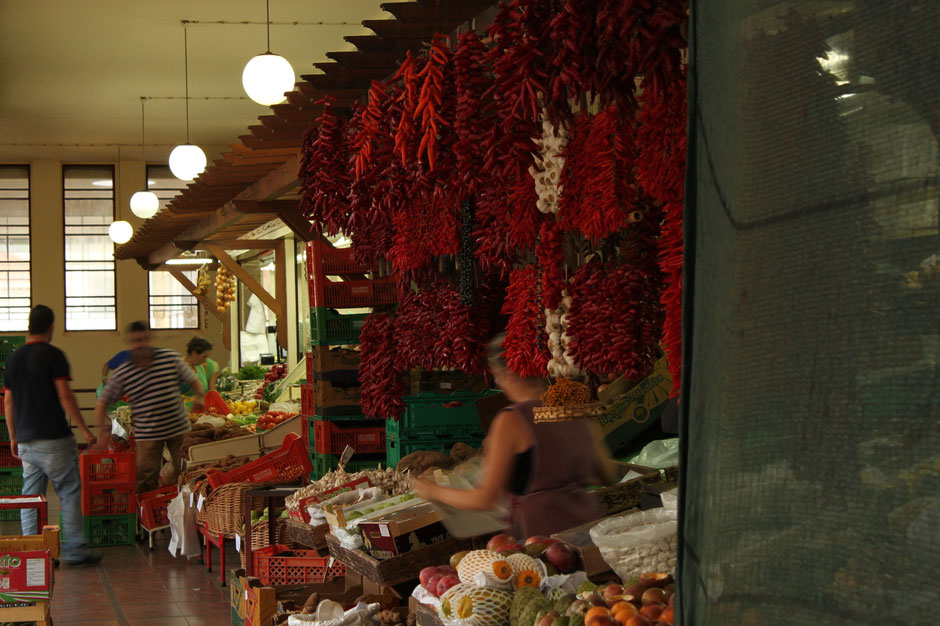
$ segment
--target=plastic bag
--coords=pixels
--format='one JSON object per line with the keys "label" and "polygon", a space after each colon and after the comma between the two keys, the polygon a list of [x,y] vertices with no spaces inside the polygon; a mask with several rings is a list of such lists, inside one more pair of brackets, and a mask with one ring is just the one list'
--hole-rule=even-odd
{"label": "plastic bag", "polygon": [[184,557],[196,556],[200,555],[202,550],[199,539],[194,513],[190,504],[191,491],[188,486],[184,486],[176,497],[168,503],[167,511],[171,532],[171,538],[168,549],[173,556],[177,556],[177,551]]}
{"label": "plastic bag", "polygon": [[648,444],[635,456],[629,461],[632,464],[661,469],[678,465],[679,455],[679,438],[657,440]]}
{"label": "plastic bag", "polygon": [[431,606],[440,611],[441,607],[441,599],[433,595],[429,592],[421,585],[417,585],[412,594],[412,597],[420,603]]}
{"label": "plastic bag", "polygon": [[675,570],[676,554],[677,510],[669,508],[658,508],[637,513],[633,513],[608,519],[594,526],[590,532],[592,540],[598,547],[604,560],[622,580],[628,580],[640,574],[650,572],[671,572]]}
{"label": "plastic bag", "polygon": [[268,412],[274,412],[301,413],[301,405],[296,402],[274,402],[268,408]]}
{"label": "plastic bag", "polygon": [[324,502],[318,503],[312,503],[307,507],[307,511],[311,518],[311,523],[315,519],[320,521],[325,519],[324,509],[328,506],[347,506],[377,502],[385,499],[385,493],[383,489],[379,487],[369,487],[339,494],[332,498]]}
{"label": "plastic bag", "polygon": [[[325,599],[318,608],[317,614],[295,614],[288,617],[288,626],[310,626],[315,624],[319,626],[370,626],[374,624],[374,616],[379,612],[381,605],[377,603],[371,604],[360,603],[355,607],[338,616],[333,605],[337,603]],[[320,607],[325,607],[321,613]]]}
{"label": "plastic bag", "polygon": [[225,426],[226,422],[225,418],[216,416],[208,415],[204,415],[197,419],[196,424],[208,424],[216,428],[220,428]]}

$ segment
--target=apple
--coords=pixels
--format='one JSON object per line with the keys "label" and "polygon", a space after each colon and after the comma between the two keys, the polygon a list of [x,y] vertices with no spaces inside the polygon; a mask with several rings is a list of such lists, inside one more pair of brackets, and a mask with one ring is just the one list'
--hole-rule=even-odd
{"label": "apple", "polygon": [[673,577],[667,573],[647,573],[649,574],[644,574],[639,577],[639,582],[648,587],[662,587],[673,582]]}
{"label": "apple", "polygon": [[442,597],[446,591],[458,584],[460,584],[460,579],[455,575],[449,574],[441,577],[438,581],[436,586],[434,595],[438,597]]}
{"label": "apple", "polygon": [[549,563],[555,567],[560,573],[565,574],[571,573],[576,569],[577,563],[577,555],[571,548],[564,544],[560,543],[549,545],[545,552],[545,556]]}
{"label": "apple", "polygon": [[439,573],[432,576],[425,587],[426,590],[433,595],[436,595],[437,586],[441,579],[442,579],[448,576],[444,574]]}
{"label": "apple", "polygon": [[514,542],[505,543],[497,547],[495,550],[498,553],[507,553],[505,552],[521,553],[524,551],[524,547],[518,543]]}
{"label": "apple", "polygon": [[426,567],[420,571],[419,576],[419,580],[421,585],[426,589],[428,589],[427,584],[431,577],[435,575],[440,573],[438,567]]}
{"label": "apple", "polygon": [[643,595],[647,589],[644,585],[637,583],[624,588],[624,595],[627,600],[639,604]]}
{"label": "apple", "polygon": [[607,607],[606,601],[599,595],[595,594],[591,594],[584,598],[586,602],[593,606],[598,607]]}
{"label": "apple", "polygon": [[496,535],[489,540],[486,546],[486,549],[492,551],[496,551],[499,546],[508,543],[518,543],[515,538],[508,534],[503,533]]}
{"label": "apple", "polygon": [[450,565],[444,565],[437,568],[440,573],[453,575],[457,576],[457,572],[456,568]]}
{"label": "apple", "polygon": [[524,548],[524,552],[529,556],[533,558],[538,558],[542,556],[548,548],[550,544],[541,542],[537,542],[535,543],[527,544]]}

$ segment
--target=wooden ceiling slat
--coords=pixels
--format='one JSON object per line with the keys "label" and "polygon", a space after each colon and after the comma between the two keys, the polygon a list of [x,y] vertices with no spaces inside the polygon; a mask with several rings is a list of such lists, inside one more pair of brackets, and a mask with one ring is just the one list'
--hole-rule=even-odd
{"label": "wooden ceiling slat", "polygon": [[380,70],[373,68],[350,68],[334,62],[316,63],[313,66],[323,71],[329,76],[333,77],[338,80],[368,80],[371,86],[371,81],[377,77],[382,78],[391,74],[395,71],[396,66],[392,65]]}
{"label": "wooden ceiling slat", "polygon": [[328,52],[326,56],[345,67],[359,69],[364,68],[384,70],[390,67],[396,67],[403,58],[405,56],[396,50],[389,52],[368,53],[359,51],[355,52],[348,51]]}
{"label": "wooden ceiling slat", "polygon": [[323,74],[305,74],[300,77],[309,82],[314,88],[328,91],[334,89],[341,89],[345,90],[352,89],[364,90],[371,85],[371,79],[349,79],[339,78]]}

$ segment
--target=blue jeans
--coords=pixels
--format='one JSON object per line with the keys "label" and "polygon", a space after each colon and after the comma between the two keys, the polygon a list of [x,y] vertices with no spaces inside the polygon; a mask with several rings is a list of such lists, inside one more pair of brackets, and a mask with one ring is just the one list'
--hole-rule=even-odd
{"label": "blue jeans", "polygon": [[[62,546],[63,558],[68,561],[79,560],[86,556],[86,546],[83,536],[83,524],[81,506],[81,483],[78,462],[78,449],[74,436],[59,439],[37,440],[18,444],[18,453],[23,463],[23,495],[45,495],[50,478],[60,501],[65,541]],[[22,533],[26,535],[39,534],[36,509],[22,509],[21,514]]]}

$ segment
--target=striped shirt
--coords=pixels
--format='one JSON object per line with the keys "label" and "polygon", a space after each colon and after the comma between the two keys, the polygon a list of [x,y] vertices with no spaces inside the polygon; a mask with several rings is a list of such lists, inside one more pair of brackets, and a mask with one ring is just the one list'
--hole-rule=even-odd
{"label": "striped shirt", "polygon": [[150,366],[145,369],[138,367],[132,359],[126,362],[113,371],[98,400],[110,405],[125,395],[129,397],[132,410],[135,440],[160,440],[181,435],[189,431],[191,427],[179,390],[181,381],[191,385],[197,380],[194,371],[174,352],[167,349],[155,348]]}

